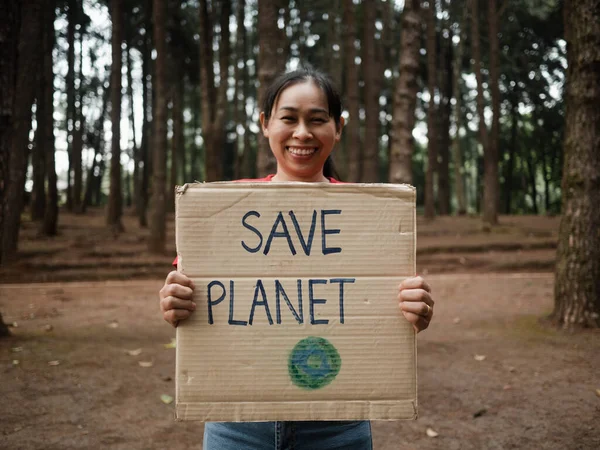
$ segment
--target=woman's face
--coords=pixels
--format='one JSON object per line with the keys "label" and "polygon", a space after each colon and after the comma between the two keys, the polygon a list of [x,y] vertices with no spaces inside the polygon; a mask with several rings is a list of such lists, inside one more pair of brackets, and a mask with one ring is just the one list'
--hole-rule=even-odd
{"label": "woman's face", "polygon": [[323,167],[335,144],[340,140],[344,118],[340,118],[340,126],[336,127],[335,121],[329,114],[327,98],[324,92],[311,81],[307,81],[289,86],[280,92],[271,112],[271,116],[267,122],[263,112],[260,117],[264,137],[268,138],[270,147],[277,161],[277,173],[274,181],[325,181],[323,174]]}

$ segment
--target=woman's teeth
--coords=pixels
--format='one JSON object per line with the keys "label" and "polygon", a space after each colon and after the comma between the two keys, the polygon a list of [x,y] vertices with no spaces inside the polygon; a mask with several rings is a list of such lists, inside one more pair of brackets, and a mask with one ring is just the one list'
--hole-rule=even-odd
{"label": "woman's teeth", "polygon": [[305,156],[313,154],[318,149],[314,148],[305,148],[287,147],[287,150],[291,153],[295,155],[301,156]]}

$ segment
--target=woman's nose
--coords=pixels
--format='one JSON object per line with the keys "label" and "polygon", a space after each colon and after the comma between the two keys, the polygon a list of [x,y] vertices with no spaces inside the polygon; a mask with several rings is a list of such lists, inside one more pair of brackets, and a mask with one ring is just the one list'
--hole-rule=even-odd
{"label": "woman's nose", "polygon": [[303,121],[298,121],[298,125],[294,131],[293,137],[302,140],[304,140],[312,138],[312,134],[309,129]]}

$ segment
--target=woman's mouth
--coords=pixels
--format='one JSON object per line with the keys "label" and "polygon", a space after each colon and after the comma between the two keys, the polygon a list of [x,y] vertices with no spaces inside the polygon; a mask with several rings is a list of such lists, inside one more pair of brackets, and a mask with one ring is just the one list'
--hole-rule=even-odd
{"label": "woman's mouth", "polygon": [[287,146],[286,149],[287,151],[296,156],[309,156],[317,152],[318,149],[315,147],[299,147]]}

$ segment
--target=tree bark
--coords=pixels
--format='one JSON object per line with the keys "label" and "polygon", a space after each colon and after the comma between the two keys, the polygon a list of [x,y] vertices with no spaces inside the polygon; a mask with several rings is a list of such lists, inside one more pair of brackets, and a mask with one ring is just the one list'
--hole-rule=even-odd
{"label": "tree bark", "polygon": [[553,320],[562,327],[600,327],[600,199],[600,111],[598,107],[600,100],[600,79],[597,74],[600,63],[600,5],[598,0],[566,1],[564,13],[568,64],[566,83],[566,120],[562,190],[562,215],[558,241]]}
{"label": "tree bark", "polygon": [[427,154],[427,166],[425,180],[425,207],[424,214],[426,219],[433,219],[435,216],[435,175],[437,171],[437,125],[436,121],[437,111],[435,99],[437,72],[436,61],[437,61],[436,50],[436,11],[435,4],[432,0],[428,0],[428,8],[424,8],[427,19],[427,52],[428,90],[430,98],[428,103],[427,116],[427,133],[428,137]]}
{"label": "tree bark", "polygon": [[356,64],[356,59],[358,55],[355,45],[356,36],[355,13],[355,7],[352,0],[343,0],[343,30],[344,52],[345,79],[347,108],[349,115],[344,132],[345,136],[345,147],[347,163],[347,181],[352,182],[358,182],[361,178],[361,148],[359,111],[360,107],[359,80],[358,66]]}
{"label": "tree bark", "polygon": [[133,47],[133,40],[131,35],[131,31],[128,26],[125,31],[127,46],[126,60],[127,64],[127,95],[129,106],[129,120],[131,135],[131,152],[134,164],[132,180],[133,188],[133,203],[136,209],[136,213],[139,213],[139,201],[141,183],[140,182],[140,172],[141,164],[140,151],[137,143],[136,136],[134,99],[133,88],[132,63],[132,58],[131,51]]}
{"label": "tree bark", "polygon": [[[200,26],[201,30],[200,55],[202,107],[202,124],[205,153],[205,173],[206,181],[219,181],[222,177],[222,158],[225,133],[225,122],[227,98],[226,94],[228,85],[228,73],[230,53],[230,40],[229,25],[231,10],[231,0],[226,0],[212,4],[212,12],[208,7],[207,0],[200,0]],[[213,18],[218,12],[219,18],[220,31],[219,50],[219,86],[215,88],[213,64]],[[216,10],[220,4],[220,11]]]}
{"label": "tree bark", "polygon": [[377,56],[377,51],[375,39],[375,23],[377,19],[377,11],[373,1],[363,3],[364,25],[364,34],[362,42],[362,64],[366,69],[363,73],[364,83],[364,106],[365,110],[364,137],[364,145],[361,162],[362,170],[361,182],[372,183],[379,181],[379,101],[381,68]]}
{"label": "tree bark", "polygon": [[512,185],[514,170],[515,157],[517,153],[518,141],[517,137],[518,135],[518,120],[519,116],[518,109],[518,104],[516,95],[512,102],[511,115],[511,136],[509,152],[509,156],[506,167],[504,188],[502,189],[505,196],[505,214],[511,214],[512,208],[511,209],[512,195]]}
{"label": "tree bark", "polygon": [[20,219],[24,201],[24,187],[27,164],[27,147],[29,143],[29,133],[32,115],[31,111],[35,94],[36,78],[41,52],[39,46],[42,17],[43,0],[32,0],[28,5],[21,8],[21,25],[19,31],[19,39],[17,52],[16,80],[13,88],[8,89],[9,96],[14,93],[13,109],[11,114],[12,134],[8,159],[8,176],[5,180],[5,195],[3,199],[4,221],[2,232],[2,244],[0,261],[4,261],[14,258],[17,252],[19,235]]}
{"label": "tree bark", "polygon": [[[3,18],[0,22],[0,33],[2,40],[0,47],[0,166],[0,231],[3,231],[7,219],[6,200],[9,176],[10,176],[9,167],[12,139],[12,134],[15,118],[14,103],[16,91],[16,84],[18,69],[18,56],[19,34],[21,22],[21,9],[19,0],[10,0],[0,3],[0,14]],[[4,254],[2,250],[2,241],[0,241],[0,265],[5,263]],[[0,318],[0,326],[4,324]]]}
{"label": "tree bark", "polygon": [[[36,118],[37,127],[35,135],[35,139],[31,154],[32,176],[33,185],[31,194],[30,215],[32,221],[39,221],[43,219],[45,206],[45,176],[44,129],[44,121],[47,119],[46,114],[46,107],[43,100],[43,69],[38,72],[38,82],[36,88],[37,89]],[[43,67],[43,60],[40,58],[40,67]]]}
{"label": "tree bark", "polygon": [[[259,38],[258,71],[259,86],[257,95],[259,108],[262,109],[266,90],[275,79],[277,75],[283,71],[285,67],[287,56],[285,35],[276,25],[278,21],[278,6],[276,2],[269,0],[258,0],[258,34]],[[267,140],[261,135],[258,139],[257,170],[259,178],[276,172],[276,161],[270,150]]]}
{"label": "tree bark", "polygon": [[449,163],[450,149],[450,126],[452,87],[451,56],[450,46],[451,47],[450,37],[445,37],[444,29],[449,33],[447,19],[442,19],[442,30],[440,33],[440,52],[439,59],[440,63],[439,76],[439,90],[440,102],[439,109],[438,152],[438,211],[440,215],[446,215],[450,214],[451,205]]}
{"label": "tree bark", "polygon": [[413,184],[412,163],[412,158],[414,150],[414,139],[412,134],[415,123],[415,109],[418,91],[419,55],[421,40],[421,13],[420,0],[406,0],[402,16],[399,70],[399,75],[394,93],[394,101],[391,134],[391,146],[389,168],[389,183],[400,183]]}
{"label": "tree bark", "polygon": [[483,222],[490,225],[496,225],[498,221],[499,189],[499,178],[498,174],[499,160],[498,156],[499,134],[500,98],[499,83],[499,50],[498,27],[498,13],[496,0],[488,0],[488,7],[490,59],[490,72],[489,81],[491,97],[492,121],[488,144],[484,148],[484,191]]}
{"label": "tree bark", "polygon": [[165,0],[153,0],[153,11],[154,37],[156,52],[155,81],[153,78],[153,88],[155,95],[154,115],[153,119],[154,131],[154,137],[152,145],[153,153],[153,169],[152,192],[150,203],[150,232],[148,247],[151,252],[163,253],[165,248],[166,232],[166,193],[165,189],[166,181],[167,109],[167,71],[166,63],[168,59],[167,51],[165,22],[167,13]]}
{"label": "tree bark", "polygon": [[175,187],[179,182],[179,165],[184,149],[184,129],[183,106],[183,75],[180,70],[173,70],[174,78],[172,88],[172,106],[173,136],[171,142],[171,152],[170,183],[167,193],[168,200],[167,209],[170,213],[175,211]]}
{"label": "tree bark", "polygon": [[107,224],[115,233],[122,232],[124,228],[121,221],[122,211],[122,196],[121,165],[120,158],[121,154],[120,139],[121,101],[122,76],[121,72],[122,68],[122,55],[121,44],[123,40],[122,35],[123,13],[122,9],[123,3],[119,0],[111,0],[112,35],[111,95],[111,128],[112,132],[111,147],[110,180],[110,184],[106,218]]}
{"label": "tree bark", "polygon": [[67,0],[67,43],[68,47],[67,56],[67,63],[68,69],[66,77],[67,110],[66,121],[68,163],[67,178],[66,205],[68,210],[71,211],[73,206],[73,181],[72,177],[73,173],[73,144],[75,125],[75,30],[77,18],[77,8],[76,4],[77,0]]}
{"label": "tree bark", "polygon": [[[83,168],[82,165],[83,137],[85,128],[84,117],[82,112],[84,92],[83,84],[84,78],[82,70],[83,66],[83,26],[81,26],[79,32],[79,67],[77,71],[80,79],[78,89],[74,92],[79,104],[74,104],[72,155],[73,177],[73,193],[72,197],[73,205],[73,211],[77,213],[82,213]],[[77,7],[76,17],[81,24],[82,6],[81,2]]]}
{"label": "tree bark", "polygon": [[244,23],[245,13],[245,0],[238,0],[236,12],[236,43],[234,59],[234,87],[233,116],[236,138],[234,146],[235,150],[234,155],[234,179],[241,178],[243,158],[245,150],[243,137],[239,132],[242,127],[246,132],[246,121],[245,106],[246,98],[244,95],[244,80],[247,60],[245,56],[245,39],[246,32]]}
{"label": "tree bark", "polygon": [[55,165],[55,149],[53,96],[54,92],[53,53],[55,38],[54,21],[56,0],[48,0],[45,5],[44,9],[42,46],[43,50],[42,66],[43,78],[42,86],[45,114],[43,135],[46,167],[45,168],[47,187],[46,202],[43,223],[43,233],[47,236],[56,236],[58,227],[58,194],[57,177]]}
{"label": "tree bark", "polygon": [[467,213],[467,208],[464,179],[463,154],[461,147],[460,131],[463,126],[462,103],[461,72],[464,49],[464,44],[467,37],[465,31],[467,24],[467,9],[464,8],[462,19],[459,24],[459,41],[456,52],[453,65],[453,89],[455,100],[454,115],[455,119],[456,133],[452,143],[452,152],[454,164],[454,168],[455,190],[459,215],[463,215]]}
{"label": "tree bark", "polygon": [[[151,4],[153,0],[147,0],[148,4],[145,13],[146,15],[144,23],[146,32],[143,38],[142,49],[142,111],[143,115],[142,132],[142,138],[140,152],[140,157],[143,167],[140,176],[139,182],[140,184],[138,200],[136,204],[138,221],[139,225],[143,228],[147,227],[147,212],[149,200],[149,189],[151,172],[150,170],[153,153],[151,150],[151,140],[152,129],[150,115],[151,117],[151,103],[152,93],[149,87],[149,80],[151,69],[151,37],[153,33],[152,26]],[[151,83],[154,84],[154,78]]]}

